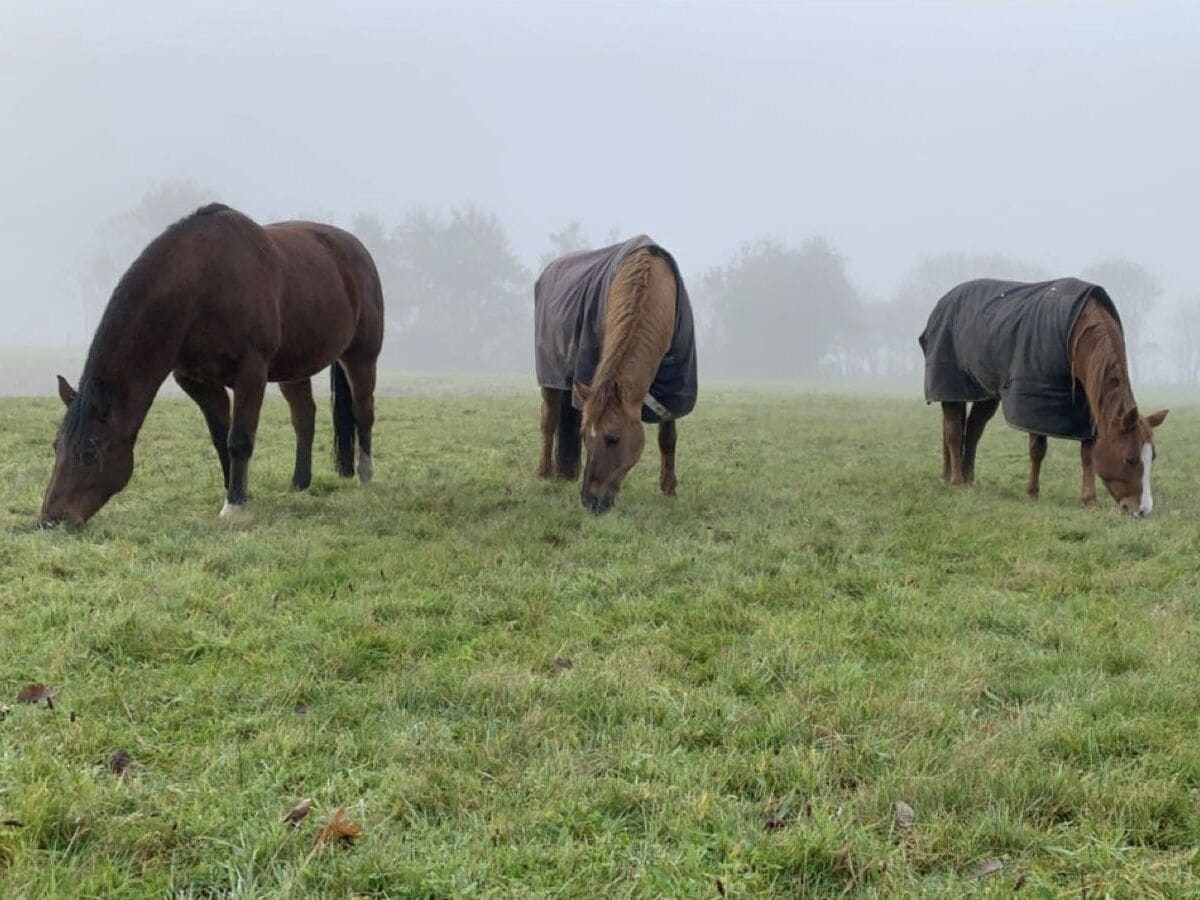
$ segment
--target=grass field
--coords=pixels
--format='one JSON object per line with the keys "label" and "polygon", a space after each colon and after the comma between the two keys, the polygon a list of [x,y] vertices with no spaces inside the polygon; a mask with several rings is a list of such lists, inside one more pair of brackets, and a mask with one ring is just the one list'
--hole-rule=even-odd
{"label": "grass field", "polygon": [[[81,532],[33,530],[59,408],[51,400],[0,400],[0,697],[11,709],[0,723],[0,821],[0,880],[0,896],[759,897],[880,896],[1191,897],[1200,895],[1200,511],[1200,411],[1176,408],[1160,435],[1155,517],[1144,522],[1078,507],[1076,447],[1052,442],[1039,503],[1024,498],[1025,439],[999,424],[983,439],[978,486],[963,493],[940,485],[939,414],[916,401],[727,389],[708,392],[680,429],[678,498],[659,498],[652,452],[632,474],[614,512],[597,518],[580,508],[576,487],[534,480],[537,413],[534,394],[387,398],[379,407],[375,485],[365,490],[331,476],[327,426],[317,440],[323,466],[310,493],[286,492],[293,447],[282,400],[269,400],[252,473],[253,522],[233,528],[219,521],[219,473],[198,412],[178,399],[159,402],[141,434],[135,480]],[[348,847],[317,833],[339,806],[364,830]],[[53,687],[54,708],[16,702],[30,682]],[[280,817],[305,796],[314,809],[294,828]],[[118,748],[132,760],[122,776],[109,763]]]}

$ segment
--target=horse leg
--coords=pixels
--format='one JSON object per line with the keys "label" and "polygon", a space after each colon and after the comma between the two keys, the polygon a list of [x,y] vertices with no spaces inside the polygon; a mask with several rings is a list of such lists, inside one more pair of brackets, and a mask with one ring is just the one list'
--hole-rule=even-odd
{"label": "horse leg", "polygon": [[553,472],[552,462],[555,436],[560,423],[561,407],[560,391],[550,388],[542,387],[541,392],[541,398],[540,427],[542,444],[536,473],[538,478],[549,478]]}
{"label": "horse leg", "polygon": [[281,392],[289,404],[291,421],[296,437],[296,453],[292,487],[297,490],[304,490],[310,486],[312,473],[312,451],[315,428],[316,405],[313,398],[311,379],[279,384]]}
{"label": "horse leg", "polygon": [[354,422],[358,441],[358,457],[357,462],[360,484],[368,484],[373,479],[372,432],[375,415],[373,397],[376,381],[376,361],[374,357],[367,359],[344,358],[341,362],[350,385],[353,407]]}
{"label": "horse leg", "polygon": [[173,377],[187,395],[198,405],[204,415],[211,439],[218,455],[222,472],[224,489],[228,490],[230,475],[230,460],[228,448],[228,437],[230,426],[230,403],[228,393],[222,385],[192,377],[176,371]]}
{"label": "horse leg", "polygon": [[988,422],[996,412],[999,404],[999,399],[991,399],[973,403],[967,420],[964,443],[963,458],[963,477],[965,482],[969,484],[974,482],[976,449]]}
{"label": "horse leg", "polygon": [[676,434],[676,425],[674,420],[667,420],[659,423],[658,436],[658,443],[661,458],[660,473],[660,487],[663,494],[667,496],[674,496],[676,489],[675,462]]}
{"label": "horse leg", "polygon": [[555,391],[559,410],[556,443],[556,456],[555,465],[557,477],[570,481],[575,480],[579,475],[582,452],[581,423],[581,413],[572,404],[572,389]]}
{"label": "horse leg", "polygon": [[1047,451],[1047,439],[1045,435],[1030,433],[1029,440],[1030,471],[1025,492],[1032,498],[1037,498],[1040,491],[1040,470]]}
{"label": "horse leg", "polygon": [[1081,488],[1081,502],[1086,507],[1093,507],[1096,503],[1095,476],[1093,465],[1092,453],[1094,441],[1085,439],[1081,444],[1082,481]]}
{"label": "horse leg", "polygon": [[959,402],[943,402],[943,441],[944,459],[947,463],[946,481],[952,485],[964,484],[962,468],[965,432],[966,404]]}
{"label": "horse leg", "polygon": [[244,365],[234,380],[232,419],[228,437],[228,449],[230,460],[230,475],[225,505],[221,512],[222,517],[232,517],[244,508],[248,496],[247,489],[249,465],[253,450],[259,417],[266,387],[267,365],[263,362],[251,365]]}

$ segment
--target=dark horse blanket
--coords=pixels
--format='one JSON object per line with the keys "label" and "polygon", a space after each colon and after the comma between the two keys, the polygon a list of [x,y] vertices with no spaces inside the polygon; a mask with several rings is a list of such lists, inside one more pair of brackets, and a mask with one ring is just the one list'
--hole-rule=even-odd
{"label": "dark horse blanket", "polygon": [[1027,283],[986,280],[968,281],[954,288],[937,303],[919,340],[925,356],[925,397],[927,402],[971,402],[1000,397],[1006,421],[1016,428],[1033,433],[1078,440],[1092,439],[1095,430],[1085,396],[1071,374],[1069,336],[1087,299],[1096,298],[1120,322],[1115,307],[1103,287],[1069,278],[1039,283]]}
{"label": "dark horse blanket", "polygon": [[622,243],[601,249],[571,253],[554,260],[544,269],[535,286],[535,350],[537,379],[541,387],[563,390],[572,388],[574,382],[590,385],[600,358],[602,327],[608,293],[621,263],[638,250],[647,249],[669,262],[677,284],[676,315],[672,342],[657,371],[642,409],[642,421],[652,423],[684,416],[694,408],[698,389],[695,339],[691,304],[674,257],[643,234]]}

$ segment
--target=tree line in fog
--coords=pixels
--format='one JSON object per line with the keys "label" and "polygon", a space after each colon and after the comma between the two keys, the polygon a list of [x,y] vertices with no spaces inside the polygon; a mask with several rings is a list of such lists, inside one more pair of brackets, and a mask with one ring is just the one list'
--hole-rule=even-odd
{"label": "tree line in fog", "polygon": [[[703,370],[712,375],[747,377],[915,377],[923,366],[916,339],[934,302],[954,285],[977,276],[1032,281],[1060,276],[1037,265],[994,255],[938,254],[919,259],[891,298],[867,298],[856,286],[834,244],[816,236],[798,245],[767,239],[745,244],[732,258],[707,268],[687,268],[696,260],[679,260],[695,310]],[[543,265],[560,254],[609,244],[630,236],[620,231],[591,236],[575,221],[546,236],[545,248],[536,261],[523,261],[514,250],[502,221],[484,210],[467,205],[444,212],[414,209],[393,220],[363,212],[347,224],[373,254],[383,282],[388,317],[383,365],[403,369],[527,370],[532,368],[532,285]],[[1152,374],[1188,384],[1200,384],[1200,299],[1166,298],[1157,277],[1134,260],[1100,260],[1077,275],[1106,287],[1119,307],[1135,374],[1145,353],[1160,362]],[[111,218],[98,230],[95,246],[76,264],[74,274],[90,334],[118,278],[146,243],[171,222],[211,200],[212,195],[186,181],[156,186],[130,209]],[[1147,325],[1153,315],[1170,316],[1167,343],[1151,344]]]}

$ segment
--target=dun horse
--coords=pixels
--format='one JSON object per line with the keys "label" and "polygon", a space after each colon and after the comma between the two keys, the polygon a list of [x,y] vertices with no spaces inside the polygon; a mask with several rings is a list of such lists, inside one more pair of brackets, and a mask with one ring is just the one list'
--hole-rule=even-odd
{"label": "dun horse", "polygon": [[960,284],[938,302],[919,341],[926,356],[925,400],[941,402],[943,413],[943,477],[949,484],[968,484],[974,481],[976,448],[988,421],[1002,404],[1007,422],[1029,433],[1030,470],[1025,491],[1034,498],[1039,494],[1041,465],[1046,453],[1047,435],[1081,441],[1082,472],[1081,501],[1089,507],[1096,503],[1095,476],[1099,476],[1121,510],[1140,518],[1152,513],[1151,473],[1155,456],[1154,431],[1167,417],[1167,409],[1142,417],[1132,394],[1122,329],[1115,306],[1103,288],[1073,278],[1035,284],[981,280]]}
{"label": "dun horse", "polygon": [[129,482],[134,466],[133,447],[159,386],[170,374],[202,410],[221,465],[226,490],[222,516],[235,515],[246,503],[248,470],[266,384],[278,381],[289,406],[297,443],[292,487],[304,490],[310,483],[315,410],[310,377],[331,364],[336,464],[340,475],[353,476],[357,432],[359,478],[368,482],[372,474],[373,394],[383,331],[383,301],[379,278],[371,257],[356,237],[331,226],[309,222],[285,222],[262,227],[231,208],[213,203],[180,220],[151,242],[118,282],[93,339],[77,392],[59,375],[59,394],[68,410],[54,444],[55,463],[39,517],[41,524],[83,523]]}
{"label": "dun horse", "polygon": [[624,478],[640,458],[645,442],[643,423],[658,423],[658,442],[661,458],[659,482],[663,495],[675,494],[676,419],[693,410],[697,394],[695,341],[690,301],[673,257],[643,234],[613,247],[566,255],[549,264],[535,286],[535,344],[538,381],[542,390],[540,477],[577,478],[582,446],[588,454],[581,485],[582,505],[598,513],[611,508]]}

